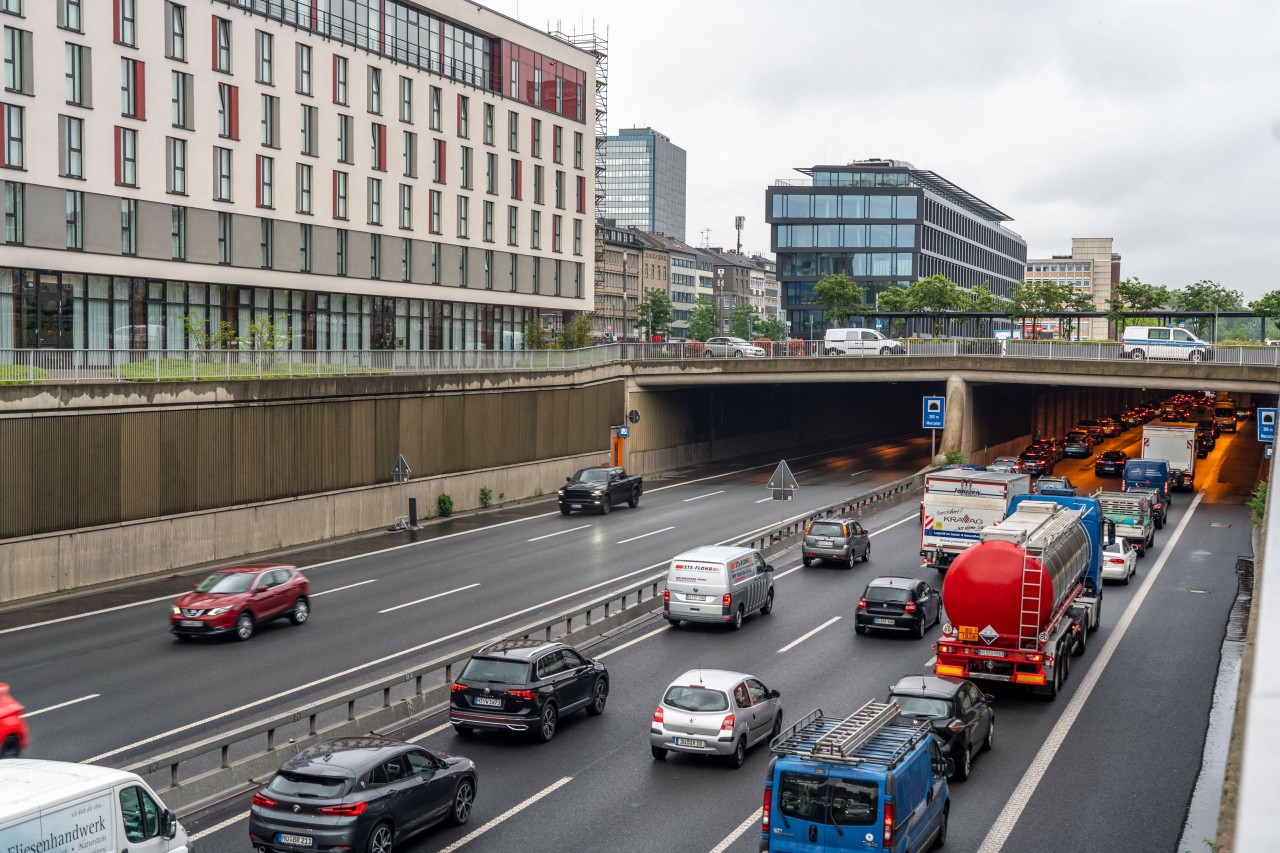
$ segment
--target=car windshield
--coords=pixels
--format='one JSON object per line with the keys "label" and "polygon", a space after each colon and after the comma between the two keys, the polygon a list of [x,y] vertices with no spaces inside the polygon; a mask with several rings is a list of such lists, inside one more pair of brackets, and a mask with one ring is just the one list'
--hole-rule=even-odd
{"label": "car windshield", "polygon": [[459,677],[462,680],[493,683],[523,683],[527,680],[526,676],[528,668],[528,662],[500,659],[473,657],[467,664]]}
{"label": "car windshield", "polygon": [[866,592],[865,596],[869,601],[904,603],[911,600],[910,594],[910,590],[904,588],[892,587],[869,587]]}
{"label": "car windshield", "polygon": [[898,702],[902,714],[910,716],[925,717],[933,719],[948,719],[954,716],[950,701],[942,699],[895,695],[890,698]]}
{"label": "car windshield", "polygon": [[809,534],[813,536],[844,537],[844,533],[843,524],[836,522],[814,522],[810,527]]}
{"label": "car windshield", "polygon": [[593,469],[586,469],[576,472],[572,482],[589,483],[604,483],[608,481],[608,469],[595,468]]}
{"label": "car windshield", "polygon": [[744,345],[748,343],[743,338],[731,337],[726,339],[727,343],[738,345]]}
{"label": "car windshield", "polygon": [[295,773],[281,770],[274,776],[267,787],[268,792],[302,798],[336,798],[344,795],[348,779]]}
{"label": "car windshield", "polygon": [[254,573],[236,572],[220,572],[209,575],[196,589],[198,592],[210,594],[234,594],[246,592],[251,588],[255,577]]}
{"label": "car windshield", "polygon": [[1068,442],[1080,442],[1086,440],[1087,433],[1081,432],[1072,432],[1067,435],[1066,440]]}
{"label": "car windshield", "polygon": [[729,706],[728,695],[721,691],[698,686],[671,685],[664,697],[663,703],[679,710],[690,712],[718,712],[728,710]]}

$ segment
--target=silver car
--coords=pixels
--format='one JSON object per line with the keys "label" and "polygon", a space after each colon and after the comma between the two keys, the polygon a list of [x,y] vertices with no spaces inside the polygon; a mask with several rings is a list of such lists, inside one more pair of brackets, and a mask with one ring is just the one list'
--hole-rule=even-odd
{"label": "silver car", "polygon": [[655,760],[663,760],[670,751],[725,757],[732,768],[741,767],[748,747],[776,736],[782,729],[782,705],[778,691],[768,689],[756,678],[748,674],[728,671],[695,669],[683,674],[668,687],[653,716],[650,732],[651,751]]}
{"label": "silver car", "polygon": [[721,336],[709,338],[704,344],[704,357],[763,357],[767,354],[764,349],[738,337]]}
{"label": "silver car", "polygon": [[870,546],[868,532],[854,519],[838,517],[830,519],[822,519],[811,522],[805,530],[802,547],[802,563],[808,567],[817,559],[843,563],[851,569],[857,559],[869,560]]}

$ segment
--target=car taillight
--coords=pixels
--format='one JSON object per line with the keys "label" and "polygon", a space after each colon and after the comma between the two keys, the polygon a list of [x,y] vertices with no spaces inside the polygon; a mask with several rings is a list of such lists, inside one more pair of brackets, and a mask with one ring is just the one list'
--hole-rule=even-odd
{"label": "car taillight", "polygon": [[883,824],[882,843],[885,848],[891,848],[893,844],[894,816],[894,808],[892,802],[884,802],[884,815]]}
{"label": "car taillight", "polygon": [[904,613],[915,613],[917,609],[916,602],[907,602],[904,607]]}
{"label": "car taillight", "polygon": [[664,603],[670,602],[670,593],[669,589],[663,589],[663,599]]}
{"label": "car taillight", "polygon": [[658,706],[654,711],[652,721],[661,724],[664,722],[664,712],[662,707]]}
{"label": "car taillight", "polygon": [[722,598],[722,606],[727,607],[731,606],[732,599],[730,593],[725,593]]}
{"label": "car taillight", "polygon": [[465,692],[467,688],[466,686],[459,683],[455,682],[450,687],[451,692],[456,693],[461,692]]}
{"label": "car taillight", "polygon": [[861,597],[858,602],[857,609],[861,611],[866,611],[866,601],[865,597]]}
{"label": "car taillight", "polygon": [[728,714],[723,720],[720,729],[721,733],[732,732],[735,727],[735,716],[732,714]]}
{"label": "car taillight", "polygon": [[252,805],[268,808],[278,808],[278,803],[266,796],[260,791],[254,793],[252,800]]}
{"label": "car taillight", "polygon": [[806,536],[810,535],[811,527],[812,529],[812,524],[810,523],[811,524],[807,524],[804,533],[805,537]]}
{"label": "car taillight", "polygon": [[359,816],[366,810],[368,803],[363,801],[354,803],[344,804],[333,806],[321,807],[317,810],[322,814],[333,816]]}
{"label": "car taillight", "polygon": [[532,701],[536,700],[537,695],[535,691],[529,690],[508,690],[507,695],[527,701]]}
{"label": "car taillight", "polygon": [[769,834],[772,793],[771,788],[765,788],[763,797],[762,812],[762,833]]}
{"label": "car taillight", "polygon": [[1120,565],[1124,563],[1123,559],[1119,558],[1109,558],[1108,563],[1115,565]]}

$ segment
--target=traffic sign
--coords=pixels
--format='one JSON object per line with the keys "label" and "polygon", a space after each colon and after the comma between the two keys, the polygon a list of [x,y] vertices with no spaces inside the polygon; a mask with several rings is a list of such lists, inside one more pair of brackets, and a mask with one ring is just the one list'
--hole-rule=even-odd
{"label": "traffic sign", "polygon": [[1273,452],[1273,445],[1269,443],[1265,445],[1264,454],[1266,460],[1271,460]]}
{"label": "traffic sign", "polygon": [[632,424],[636,424],[641,420],[641,416],[638,410],[632,409],[627,416],[628,421]]}
{"label": "traffic sign", "polygon": [[1276,428],[1277,408],[1257,408],[1257,439],[1264,442],[1271,442],[1275,440]]}
{"label": "traffic sign", "polygon": [[925,396],[923,400],[923,429],[943,429],[945,422],[945,398],[940,396]]}
{"label": "traffic sign", "polygon": [[393,467],[393,480],[398,483],[404,483],[409,477],[411,471],[403,455],[398,455],[397,461]]}
{"label": "traffic sign", "polygon": [[629,427],[626,425],[622,425],[618,427],[618,433],[619,437],[625,438],[629,436]]}
{"label": "traffic sign", "polygon": [[793,490],[798,488],[795,478],[785,460],[779,462],[779,463],[768,482],[766,488],[772,490]]}

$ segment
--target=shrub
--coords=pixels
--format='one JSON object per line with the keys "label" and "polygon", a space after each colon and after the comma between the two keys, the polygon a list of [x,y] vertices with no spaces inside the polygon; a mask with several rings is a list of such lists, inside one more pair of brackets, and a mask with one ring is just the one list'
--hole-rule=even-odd
{"label": "shrub", "polygon": [[700,341],[687,341],[684,345],[684,356],[687,358],[693,358],[702,357],[704,350],[704,344]]}
{"label": "shrub", "polygon": [[437,500],[437,508],[439,517],[448,517],[452,514],[453,508],[453,500],[448,494],[442,493]]}
{"label": "shrub", "polygon": [[962,451],[956,450],[952,450],[945,453],[946,464],[963,464],[967,462],[967,454]]}
{"label": "shrub", "polygon": [[794,357],[802,356],[806,355],[807,349],[805,340],[792,338],[787,341],[787,351],[789,356]]}
{"label": "shrub", "polygon": [[1267,482],[1262,480],[1247,503],[1251,513],[1251,521],[1253,526],[1260,526],[1264,518],[1267,495]]}
{"label": "shrub", "polygon": [[479,495],[479,501],[483,509],[489,507],[492,501],[492,490],[487,487],[481,487]]}

